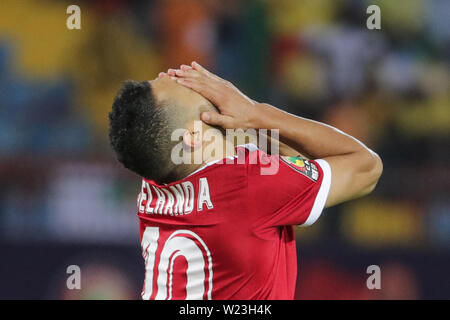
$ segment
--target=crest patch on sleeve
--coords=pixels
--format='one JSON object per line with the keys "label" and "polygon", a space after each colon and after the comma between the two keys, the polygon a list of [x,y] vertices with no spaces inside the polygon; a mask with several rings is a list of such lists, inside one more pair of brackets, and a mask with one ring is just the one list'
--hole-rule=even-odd
{"label": "crest patch on sleeve", "polygon": [[288,165],[292,168],[298,172],[299,172],[306,176],[310,179],[314,181],[317,181],[319,174],[316,164],[313,163],[308,160],[301,157],[300,157],[281,156],[280,158]]}

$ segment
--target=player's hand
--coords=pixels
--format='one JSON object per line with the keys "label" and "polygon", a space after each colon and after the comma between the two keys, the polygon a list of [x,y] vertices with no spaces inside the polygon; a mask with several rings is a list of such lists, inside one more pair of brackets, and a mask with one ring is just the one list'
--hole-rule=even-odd
{"label": "player's hand", "polygon": [[192,62],[191,66],[183,65],[178,69],[169,69],[167,74],[180,84],[197,92],[213,103],[219,109],[220,113],[210,112],[202,112],[201,119],[206,123],[212,125],[220,126],[226,129],[231,128],[235,129],[240,128],[244,130],[253,127],[253,120],[256,115],[257,109],[256,107],[257,103],[242,93],[231,83],[210,72],[196,62]]}

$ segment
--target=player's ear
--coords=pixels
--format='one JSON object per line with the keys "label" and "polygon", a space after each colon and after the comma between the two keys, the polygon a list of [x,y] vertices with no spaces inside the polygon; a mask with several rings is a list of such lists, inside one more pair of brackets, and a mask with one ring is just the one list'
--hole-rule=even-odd
{"label": "player's ear", "polygon": [[186,146],[192,147],[194,148],[200,146],[202,143],[202,138],[200,132],[192,132],[186,129],[183,135],[183,141]]}

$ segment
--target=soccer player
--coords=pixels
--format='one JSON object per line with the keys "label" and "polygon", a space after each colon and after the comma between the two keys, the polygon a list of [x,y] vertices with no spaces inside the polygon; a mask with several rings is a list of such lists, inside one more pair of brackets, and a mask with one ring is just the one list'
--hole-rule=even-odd
{"label": "soccer player", "polygon": [[[356,139],[328,125],[289,114],[270,105],[256,102],[247,97],[231,84],[194,62],[189,66],[171,69],[154,80],[141,82],[127,81],[116,96],[110,115],[110,140],[120,162],[143,179],[137,202],[141,242],[145,264],[145,277],[142,294],[142,299],[293,299],[297,274],[296,246],[293,225],[308,226],[316,221],[324,208],[368,194],[373,190],[382,172],[382,162],[376,154]],[[253,144],[237,146],[219,129],[279,129],[280,139],[302,156],[288,156],[266,153]],[[180,162],[175,155],[182,154],[188,161]]]}

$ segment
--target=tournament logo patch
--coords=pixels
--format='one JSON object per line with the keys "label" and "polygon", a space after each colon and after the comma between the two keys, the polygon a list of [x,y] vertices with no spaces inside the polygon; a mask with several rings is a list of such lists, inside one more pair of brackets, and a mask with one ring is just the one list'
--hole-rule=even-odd
{"label": "tournament logo patch", "polygon": [[281,158],[285,163],[298,172],[299,172],[306,176],[310,179],[314,181],[317,181],[319,174],[317,167],[315,164],[301,157],[282,156]]}

